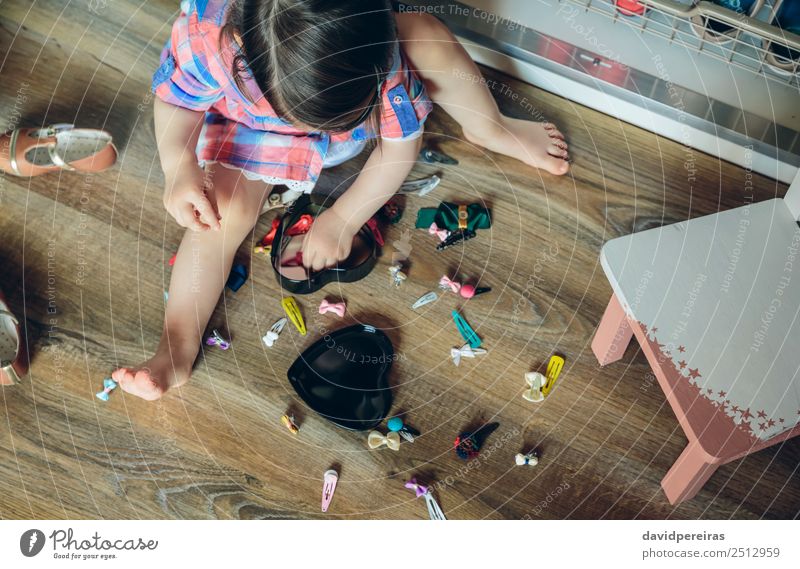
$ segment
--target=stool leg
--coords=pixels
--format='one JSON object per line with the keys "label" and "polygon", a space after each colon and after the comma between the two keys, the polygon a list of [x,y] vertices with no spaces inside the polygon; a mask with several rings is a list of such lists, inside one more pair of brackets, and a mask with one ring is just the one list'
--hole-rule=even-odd
{"label": "stool leg", "polygon": [[670,503],[674,505],[693,498],[717,469],[720,463],[712,458],[702,449],[697,441],[691,441],[662,480],[661,485]]}
{"label": "stool leg", "polygon": [[599,325],[592,343],[592,349],[597,358],[600,365],[604,366],[620,359],[624,353],[631,339],[633,332],[629,324],[625,313],[616,296],[612,296]]}

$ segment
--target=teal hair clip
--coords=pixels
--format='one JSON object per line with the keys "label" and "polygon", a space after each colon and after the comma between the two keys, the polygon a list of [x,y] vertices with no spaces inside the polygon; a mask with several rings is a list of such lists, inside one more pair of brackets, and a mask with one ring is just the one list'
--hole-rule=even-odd
{"label": "teal hair clip", "polygon": [[469,344],[471,348],[480,348],[482,341],[475,331],[471,327],[463,317],[455,310],[452,311],[453,318],[459,332],[465,341]]}

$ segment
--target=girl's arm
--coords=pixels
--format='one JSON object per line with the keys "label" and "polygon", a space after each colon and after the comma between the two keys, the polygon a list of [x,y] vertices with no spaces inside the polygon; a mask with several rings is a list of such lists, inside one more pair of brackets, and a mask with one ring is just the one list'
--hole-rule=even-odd
{"label": "girl's arm", "polygon": [[305,237],[303,249],[303,262],[305,266],[314,270],[319,270],[335,264],[349,255],[353,239],[359,230],[397,191],[408,175],[416,160],[421,147],[422,135],[410,140],[384,140],[374,149],[359,175],[349,189],[327,210],[318,217]]}
{"label": "girl's arm", "polygon": [[218,214],[206,196],[204,173],[197,163],[195,151],[204,113],[190,110],[167,103],[156,97],[154,104],[154,113],[155,133],[162,167],[165,177],[164,205],[170,214],[175,218],[179,225],[195,231],[218,230],[220,226]]}

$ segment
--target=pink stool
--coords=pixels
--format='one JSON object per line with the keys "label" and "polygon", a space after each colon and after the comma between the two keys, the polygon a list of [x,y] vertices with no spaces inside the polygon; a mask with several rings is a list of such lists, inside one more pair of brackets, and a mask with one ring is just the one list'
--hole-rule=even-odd
{"label": "pink stool", "polygon": [[601,366],[620,360],[632,337],[636,338],[687,437],[686,448],[663,479],[661,485],[672,505],[693,498],[720,465],[800,434],[800,350],[796,344],[800,336],[800,234],[795,215],[784,200],[776,199],[612,240],[603,247],[600,261],[614,291],[591,346]]}

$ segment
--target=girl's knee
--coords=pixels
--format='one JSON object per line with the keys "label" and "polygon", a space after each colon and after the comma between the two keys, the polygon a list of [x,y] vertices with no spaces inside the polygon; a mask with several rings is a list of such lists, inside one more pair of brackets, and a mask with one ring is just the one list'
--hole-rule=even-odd
{"label": "girl's knee", "polygon": [[438,61],[444,62],[452,59],[452,50],[460,45],[458,41],[444,24],[431,14],[403,14],[398,17],[398,32],[405,53],[420,73],[432,64],[435,66]]}

